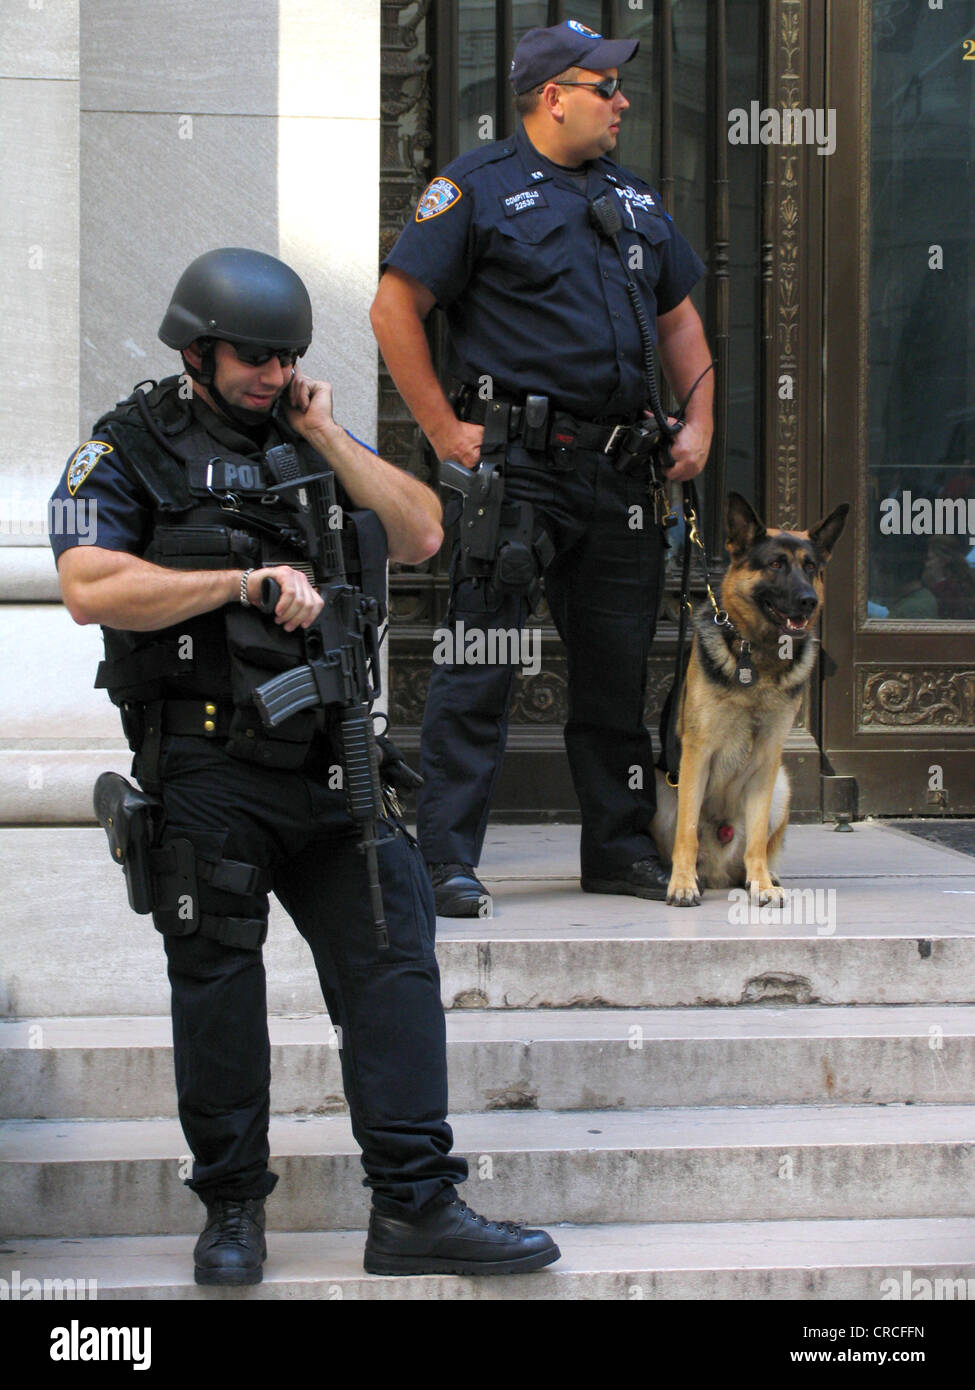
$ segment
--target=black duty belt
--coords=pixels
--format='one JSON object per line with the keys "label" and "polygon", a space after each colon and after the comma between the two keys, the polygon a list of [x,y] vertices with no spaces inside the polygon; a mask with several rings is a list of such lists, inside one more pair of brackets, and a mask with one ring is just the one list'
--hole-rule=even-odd
{"label": "black duty belt", "polygon": [[223,703],[201,699],[186,700],[166,699],[162,705],[161,730],[165,735],[198,736],[210,738],[225,738],[229,736],[231,722],[234,712],[234,706],[228,702]]}
{"label": "black duty belt", "polygon": [[[161,733],[165,735],[198,736],[213,739],[225,739],[229,737],[236,707],[229,701],[213,701],[202,699],[167,699],[161,702]],[[316,726],[323,729],[327,726],[327,711],[323,710]],[[252,737],[251,729],[245,729],[245,736]]]}
{"label": "black duty belt", "polygon": [[[627,427],[640,417],[639,413],[602,421],[580,419],[566,412],[556,410],[550,412],[546,435],[545,447],[570,451],[578,449],[606,454],[610,458],[614,457]],[[523,442],[526,431],[525,400],[496,394],[486,400],[479,395],[476,386],[462,385],[451,393],[459,419],[483,425],[492,402],[501,401],[510,405],[508,432],[509,439]]]}

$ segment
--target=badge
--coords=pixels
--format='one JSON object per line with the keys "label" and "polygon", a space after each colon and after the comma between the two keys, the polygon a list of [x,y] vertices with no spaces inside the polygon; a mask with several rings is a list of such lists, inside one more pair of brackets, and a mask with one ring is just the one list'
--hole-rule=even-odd
{"label": "badge", "polygon": [[417,223],[436,217],[462,198],[462,191],[447,178],[439,177],[430,183],[418,202],[415,217]]}
{"label": "badge", "polygon": [[78,449],[68,466],[67,473],[67,484],[69,493],[74,496],[81,485],[93,470],[102,455],[113,451],[113,446],[101,441],[93,440],[87,442]]}
{"label": "badge", "polygon": [[535,207],[548,205],[543,193],[539,188],[530,188],[508,196],[502,196],[500,199],[506,216],[511,217],[517,214]]}
{"label": "badge", "polygon": [[602,37],[600,34],[578,21],[574,20],[567,20],[568,27],[574,31],[585,36],[598,39]]}
{"label": "badge", "polygon": [[634,189],[630,184],[624,188],[616,187],[616,192],[620,198],[646,210],[655,206],[654,198],[648,193],[641,193]]}

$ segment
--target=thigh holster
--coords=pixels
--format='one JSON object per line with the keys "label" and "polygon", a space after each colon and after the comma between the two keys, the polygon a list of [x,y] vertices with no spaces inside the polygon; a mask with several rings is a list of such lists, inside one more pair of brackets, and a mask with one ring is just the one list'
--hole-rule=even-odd
{"label": "thigh holster", "polygon": [[114,773],[104,773],[96,780],[94,798],[96,816],[106,831],[112,859],[124,869],[130,906],[139,914],[151,913],[157,930],[165,936],[186,936],[197,933],[238,949],[259,949],[267,935],[267,917],[233,916],[205,912],[201,902],[200,884],[216,892],[246,898],[270,891],[273,879],[268,869],[201,853],[186,837],[156,844],[163,821],[163,805]]}

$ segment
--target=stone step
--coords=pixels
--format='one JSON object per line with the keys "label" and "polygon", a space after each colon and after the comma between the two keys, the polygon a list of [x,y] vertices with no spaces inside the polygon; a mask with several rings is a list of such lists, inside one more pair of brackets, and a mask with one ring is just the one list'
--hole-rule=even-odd
{"label": "stone step", "polygon": [[516,1300],[877,1300],[897,1298],[975,1298],[975,1219],[967,1218],[558,1225],[549,1228],[561,1251],[560,1261],[531,1275],[484,1279],[450,1276],[371,1277],[361,1269],[365,1231],[272,1232],[262,1285],[236,1289],[199,1288],[192,1280],[193,1235],[75,1239],[7,1240],[0,1254],[0,1278],[6,1280],[12,1297],[37,1296],[29,1281],[62,1280],[61,1291],[99,1300],[273,1300],[277,1299]]}
{"label": "stone step", "polygon": [[[451,1112],[485,1111],[845,1103],[975,1103],[975,1007],[939,1006],[619,1010],[471,1010],[448,1013],[447,1027]],[[163,1016],[0,1020],[0,1117],[7,1119],[132,1118],[176,1115],[170,1019]],[[328,1114],[345,1112],[336,1033],[324,1013],[302,1017],[271,1016],[272,1110],[282,1114]]]}
{"label": "stone step", "polygon": [[[853,835],[837,835],[822,826],[791,827],[783,875],[789,887],[808,893],[806,920],[788,921],[767,911],[751,920],[743,906],[711,892],[699,909],[679,909],[627,897],[582,894],[572,866],[577,827],[498,827],[488,844],[484,877],[495,896],[496,916],[487,920],[440,919],[438,949],[445,1007],[507,1009],[695,1007],[762,1002],[845,1004],[975,1003],[975,859],[886,828],[859,825]],[[106,839],[98,828],[45,828],[0,830],[0,962],[0,1015],[23,1017],[165,1014],[170,1009],[162,941],[147,918],[136,917],[127,907],[122,876],[108,857]],[[269,1007],[275,1013],[312,1013],[321,1010],[321,996],[309,951],[284,913],[275,905],[266,949]]]}
{"label": "stone step", "polygon": [[[510,1112],[458,1115],[453,1122],[457,1149],[470,1159],[471,1179],[463,1193],[473,1206],[496,1218],[542,1222],[716,1221],[970,1216],[975,1185],[975,1105],[809,1106],[756,1108],[647,1109],[626,1111]],[[176,1120],[7,1121],[0,1133],[0,1214],[8,1236],[162,1235],[195,1230],[199,1203],[180,1182],[190,1171],[178,1122]],[[283,1230],[359,1229],[366,1224],[368,1205],[357,1148],[346,1116],[272,1117],[270,1129],[272,1167],[281,1177],[270,1208],[272,1224]]]}

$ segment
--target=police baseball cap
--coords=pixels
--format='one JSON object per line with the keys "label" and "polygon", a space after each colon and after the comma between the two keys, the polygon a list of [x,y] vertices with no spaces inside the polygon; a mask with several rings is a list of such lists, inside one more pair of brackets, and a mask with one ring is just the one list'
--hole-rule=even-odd
{"label": "police baseball cap", "polygon": [[639,47],[639,40],[608,40],[577,20],[568,20],[551,28],[536,28],[527,32],[517,45],[511,65],[510,78],[517,95],[523,94],[569,68],[579,66],[595,72],[620,66],[632,59]]}

